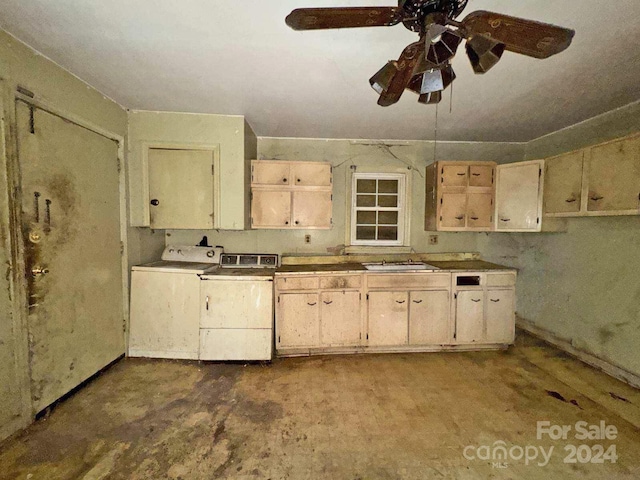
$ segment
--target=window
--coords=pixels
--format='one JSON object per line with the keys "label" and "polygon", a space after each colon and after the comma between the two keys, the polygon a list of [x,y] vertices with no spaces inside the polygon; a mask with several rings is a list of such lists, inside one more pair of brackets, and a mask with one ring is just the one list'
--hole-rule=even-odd
{"label": "window", "polygon": [[405,190],[406,174],[383,174],[357,173],[353,175],[351,221],[351,245],[359,245],[402,246],[404,241],[405,207]]}

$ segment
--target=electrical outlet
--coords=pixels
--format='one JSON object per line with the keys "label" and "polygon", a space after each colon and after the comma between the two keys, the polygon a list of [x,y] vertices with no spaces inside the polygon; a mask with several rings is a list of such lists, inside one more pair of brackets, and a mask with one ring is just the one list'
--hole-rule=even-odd
{"label": "electrical outlet", "polygon": [[430,235],[429,238],[429,245],[437,245],[438,243],[438,235]]}
{"label": "electrical outlet", "polygon": [[310,244],[311,242],[311,236],[310,234],[306,234],[304,237],[304,240],[306,244]]}

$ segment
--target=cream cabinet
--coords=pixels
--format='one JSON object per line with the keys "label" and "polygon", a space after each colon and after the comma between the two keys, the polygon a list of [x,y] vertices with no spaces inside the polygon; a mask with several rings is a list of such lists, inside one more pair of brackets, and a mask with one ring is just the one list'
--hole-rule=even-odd
{"label": "cream cabinet", "polygon": [[439,161],[427,167],[426,184],[425,230],[436,231],[489,231],[493,229],[494,217],[495,183],[496,162],[487,162]]}
{"label": "cream cabinet", "polygon": [[408,292],[400,291],[374,291],[367,294],[368,306],[368,315],[367,344],[371,346],[396,346],[408,344],[409,296]]}
{"label": "cream cabinet", "polygon": [[513,343],[515,336],[515,287],[516,275],[515,271],[502,272],[474,272],[454,273],[452,282],[454,294],[452,301],[454,316],[454,344],[488,344],[507,345]]}
{"label": "cream cabinet", "polygon": [[320,305],[321,312],[320,317],[320,344],[324,346],[355,346],[360,344],[361,338],[361,294],[356,291],[323,291],[320,297],[321,302]]}
{"label": "cream cabinet", "polygon": [[319,345],[320,326],[320,316],[319,293],[285,293],[278,296],[276,332],[277,340],[277,345],[279,348],[288,347],[314,347]]}
{"label": "cream cabinet", "polygon": [[452,335],[450,325],[450,294],[448,289],[446,290],[420,291],[411,291],[409,295],[409,345],[445,345],[451,343],[451,339]]}
{"label": "cream cabinet", "polygon": [[542,173],[545,161],[539,160],[500,165],[496,168],[496,201],[495,230],[506,232],[539,232],[541,228],[543,183]]}
{"label": "cream cabinet", "polygon": [[156,229],[214,229],[214,193],[218,186],[214,183],[215,171],[216,151],[156,148],[148,148],[148,167],[150,227]]}
{"label": "cream cabinet", "polygon": [[545,166],[544,215],[552,217],[630,215],[640,215],[640,134],[546,159]]}
{"label": "cream cabinet", "polygon": [[329,163],[317,162],[256,161],[252,161],[251,181],[251,226],[256,229],[331,229],[332,219],[332,168]]}

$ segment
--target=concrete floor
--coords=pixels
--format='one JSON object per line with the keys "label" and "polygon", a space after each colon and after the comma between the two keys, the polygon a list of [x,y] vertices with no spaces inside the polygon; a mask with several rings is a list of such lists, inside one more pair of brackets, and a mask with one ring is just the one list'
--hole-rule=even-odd
{"label": "concrete floor", "polygon": [[[215,364],[127,359],[120,362],[57,407],[52,414],[0,445],[0,479],[262,479],[302,479],[563,478],[640,478],[640,392],[577,361],[523,333],[514,348],[504,352],[338,356],[276,360],[270,365]],[[564,464],[567,444],[616,446],[618,462]],[[584,441],[575,439],[575,423],[582,420],[595,425],[602,420],[618,428],[616,440]],[[536,439],[536,421],[573,426],[567,440]],[[500,463],[478,458],[503,441],[515,457]],[[528,463],[519,457],[518,445],[539,456]],[[540,449],[555,447],[545,467]],[[591,451],[583,449],[583,461]]]}

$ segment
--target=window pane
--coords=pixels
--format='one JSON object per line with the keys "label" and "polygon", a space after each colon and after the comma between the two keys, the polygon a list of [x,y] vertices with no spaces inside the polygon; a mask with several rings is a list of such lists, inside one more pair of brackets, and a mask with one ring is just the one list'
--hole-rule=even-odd
{"label": "window pane", "polygon": [[357,193],[376,193],[376,180],[364,179],[357,179]]}
{"label": "window pane", "polygon": [[379,227],[378,230],[378,240],[397,240],[397,227]]}
{"label": "window pane", "polygon": [[398,193],[398,181],[396,180],[379,180],[378,185],[378,192],[381,193]]}
{"label": "window pane", "polygon": [[398,206],[397,195],[379,195],[378,198],[378,206],[383,207],[396,207]]}
{"label": "window pane", "polygon": [[378,222],[379,224],[396,225],[398,224],[398,211],[379,211]]}
{"label": "window pane", "polygon": [[375,240],[375,233],[376,227],[370,226],[358,226],[356,230],[356,238],[359,240]]}
{"label": "window pane", "polygon": [[357,198],[357,206],[360,207],[374,207],[376,202],[376,198],[375,195],[358,195]]}
{"label": "window pane", "polygon": [[357,212],[357,216],[356,223],[359,224],[376,224],[376,212],[374,211],[359,211]]}

